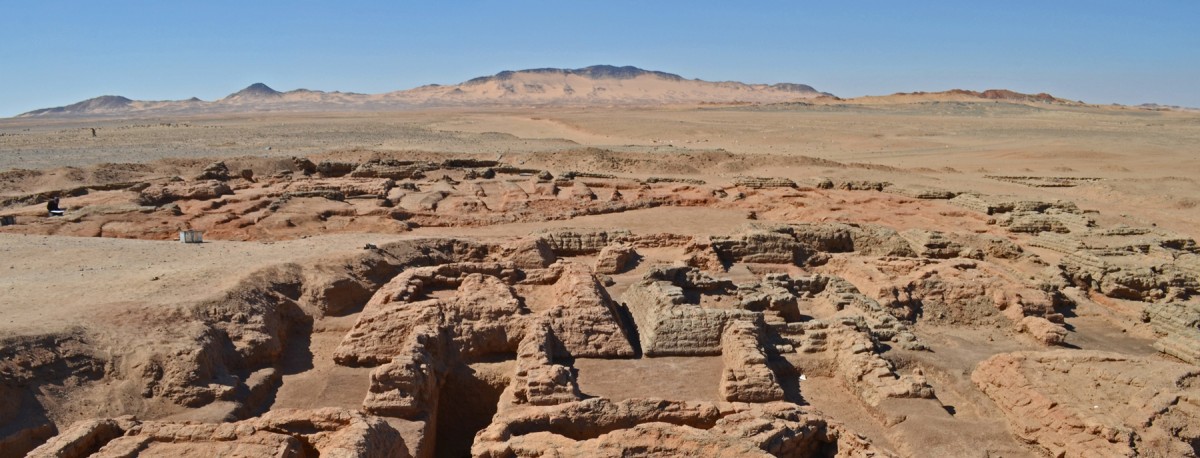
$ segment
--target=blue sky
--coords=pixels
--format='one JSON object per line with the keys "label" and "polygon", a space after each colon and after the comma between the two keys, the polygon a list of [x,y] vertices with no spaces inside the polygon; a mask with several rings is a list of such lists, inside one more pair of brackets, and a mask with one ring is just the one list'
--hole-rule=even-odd
{"label": "blue sky", "polygon": [[1164,103],[1200,107],[1200,2],[1190,0],[1129,2],[1103,1],[987,1],[970,5],[957,1],[753,2],[666,1],[545,2],[532,1],[394,2],[239,1],[11,1],[0,16],[0,117],[111,93],[137,99],[219,98],[257,81],[281,90],[301,88],[379,93],[432,83],[451,84],[504,70],[543,67],[573,68],[596,64],[631,65],[709,80],[734,80],[757,83],[797,82],[844,97],[924,90],[1007,88],[1024,92],[1044,92],[1093,103]]}

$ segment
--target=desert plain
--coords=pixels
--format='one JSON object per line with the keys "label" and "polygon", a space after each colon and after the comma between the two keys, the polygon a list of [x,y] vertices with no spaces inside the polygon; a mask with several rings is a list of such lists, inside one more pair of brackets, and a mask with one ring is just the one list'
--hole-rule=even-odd
{"label": "desert plain", "polygon": [[[0,119],[0,214],[12,222],[0,228],[0,456],[989,456],[1197,456],[1200,438],[1200,113],[928,94],[783,103],[417,108],[393,111],[212,113],[132,116]],[[204,243],[180,243],[182,230],[203,230]],[[48,218],[45,203],[56,196],[67,213]]]}

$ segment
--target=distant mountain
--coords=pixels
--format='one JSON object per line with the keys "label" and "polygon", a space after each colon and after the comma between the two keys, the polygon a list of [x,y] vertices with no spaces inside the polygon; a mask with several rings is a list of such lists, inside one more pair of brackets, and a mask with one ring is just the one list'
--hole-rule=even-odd
{"label": "distant mountain", "polygon": [[773,85],[689,80],[674,74],[630,67],[600,65],[577,69],[555,69],[551,68],[501,72],[491,76],[475,78],[456,86],[428,86],[389,95],[407,98],[421,105],[616,105],[650,105],[734,102],[778,102],[812,98],[825,95],[806,85],[794,84],[781,84]]}
{"label": "distant mountain", "polygon": [[304,89],[280,92],[262,83],[256,83],[216,101],[204,101],[194,98],[177,101],[138,101],[116,96],[105,96],[66,106],[32,111],[17,117],[84,116],[126,116],[223,112],[279,111],[323,111],[381,110],[420,107],[491,106],[644,106],[680,104],[749,102],[766,103],[795,101],[830,95],[803,84],[784,83],[771,85],[690,80],[674,74],[628,66],[597,65],[578,69],[546,68],[500,72],[494,75],[476,78],[454,85],[432,85],[381,94],[365,94],[316,91]]}
{"label": "distant mountain", "polygon": [[279,98],[284,94],[271,88],[263,83],[255,83],[222,99],[227,101],[240,100],[253,100],[274,99]]}
{"label": "distant mountain", "polygon": [[127,111],[133,102],[131,99],[120,96],[104,95],[65,106],[35,110],[19,115],[19,117],[60,116],[117,113]]}
{"label": "distant mountain", "polygon": [[678,75],[664,72],[644,70],[633,66],[627,66],[619,67],[607,65],[598,65],[577,69],[568,69],[548,68],[532,69],[517,71],[504,71],[492,76],[479,77],[469,80],[464,84],[480,84],[495,80],[508,80],[521,74],[536,75],[552,75],[565,76],[574,75],[594,79],[632,79],[642,76],[650,76],[673,81],[683,81],[682,77]]}
{"label": "distant mountain", "polygon": [[1167,105],[1155,103],[1144,103],[1136,106],[1139,108],[1156,111],[1172,111],[1195,112],[1200,112],[1200,107],[1190,107],[1174,105]]}
{"label": "distant mountain", "polygon": [[958,89],[952,89],[947,91],[935,92],[903,92],[885,96],[870,96],[860,97],[852,100],[873,103],[908,103],[932,101],[999,101],[1019,103],[1036,103],[1077,105],[1082,103],[1059,98],[1046,93],[1027,94],[1004,89],[989,89],[981,92],[977,91]]}

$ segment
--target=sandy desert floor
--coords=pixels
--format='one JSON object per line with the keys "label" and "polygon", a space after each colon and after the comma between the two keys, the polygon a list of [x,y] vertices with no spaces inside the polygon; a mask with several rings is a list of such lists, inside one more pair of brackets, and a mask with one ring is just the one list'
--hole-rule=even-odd
{"label": "sandy desert floor", "polygon": [[[658,108],[437,110],[388,113],[267,113],[163,119],[0,119],[0,216],[11,217],[0,237],[0,456],[156,456],[166,454],[373,453],[377,456],[503,456],[722,453],[728,456],[1196,456],[1200,447],[1200,209],[1200,114],[1011,103],[927,102]],[[179,243],[180,229],[206,230],[203,244]],[[67,216],[46,218],[45,204],[59,196]]]}

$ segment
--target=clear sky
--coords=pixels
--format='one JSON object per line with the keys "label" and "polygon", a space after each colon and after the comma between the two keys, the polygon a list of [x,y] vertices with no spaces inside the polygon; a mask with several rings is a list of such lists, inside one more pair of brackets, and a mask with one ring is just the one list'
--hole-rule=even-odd
{"label": "clear sky", "polygon": [[1157,103],[1200,106],[1200,1],[975,1],[850,1],[842,2],[582,1],[340,2],[243,0],[237,1],[9,1],[0,16],[0,117],[109,94],[149,100],[221,97],[257,81],[283,91],[299,88],[380,93],[432,83],[451,84],[500,71],[542,67],[574,68],[597,64],[630,65],[708,80],[734,80],[752,83],[802,82],[843,97],[924,90],[1007,88],[1023,92],[1049,92],[1060,97],[1094,103]]}

